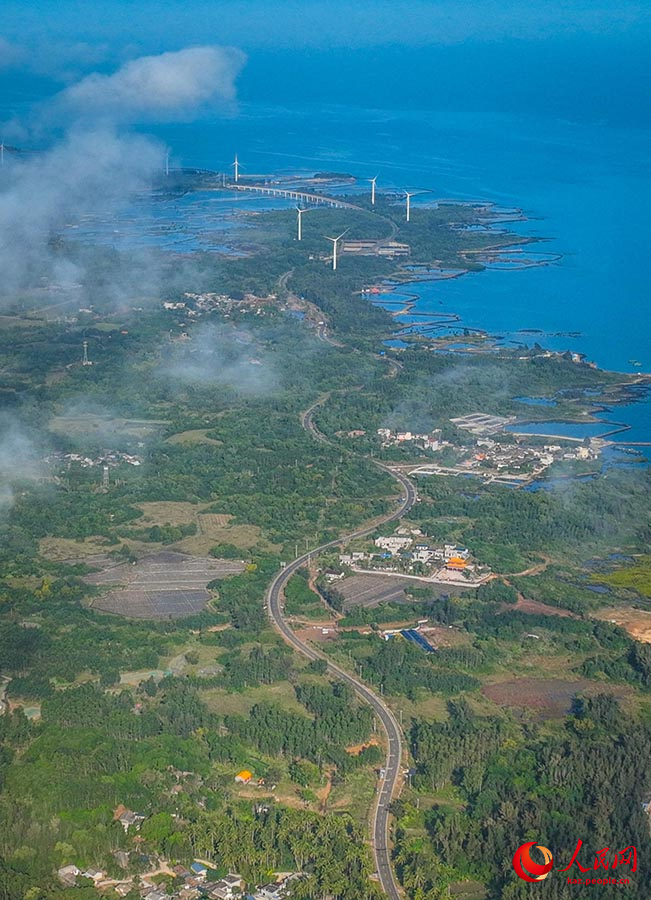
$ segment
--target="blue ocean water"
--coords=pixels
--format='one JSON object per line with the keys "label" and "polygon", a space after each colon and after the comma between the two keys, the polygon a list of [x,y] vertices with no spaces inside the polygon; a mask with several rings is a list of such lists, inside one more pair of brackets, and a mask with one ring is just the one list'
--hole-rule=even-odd
{"label": "blue ocean water", "polygon": [[[651,198],[651,130],[621,125],[589,123],[526,115],[459,112],[365,110],[346,106],[286,108],[251,103],[231,119],[158,129],[158,136],[171,146],[176,163],[224,170],[236,151],[249,172],[334,169],[365,178],[379,173],[378,188],[423,188],[433,192],[413,199],[415,205],[437,199],[488,200],[502,207],[521,207],[529,220],[518,229],[546,240],[535,249],[561,255],[561,260],[550,265],[521,269],[494,269],[446,281],[419,282],[412,287],[420,296],[416,310],[460,314],[462,325],[504,335],[504,339],[582,353],[601,367],[627,373],[651,372],[651,304],[649,294],[649,202]],[[613,420],[631,425],[626,441],[651,441],[651,397],[640,391],[636,402],[615,408]]]}

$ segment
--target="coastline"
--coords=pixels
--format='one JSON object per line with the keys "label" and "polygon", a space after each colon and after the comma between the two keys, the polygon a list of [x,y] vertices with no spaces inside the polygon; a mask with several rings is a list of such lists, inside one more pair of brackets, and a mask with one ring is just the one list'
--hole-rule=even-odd
{"label": "coastline", "polygon": [[[437,346],[430,348],[435,352],[457,353],[466,355],[496,353],[503,349],[499,344],[500,336],[485,329],[463,325],[463,316],[457,312],[418,311],[418,305],[423,296],[412,287],[422,283],[444,282],[460,278],[473,270],[449,270],[424,266],[415,266],[411,272],[402,267],[388,278],[361,291],[365,299],[385,309],[396,322],[403,317],[410,317],[392,336],[392,340],[403,342],[404,347],[390,346],[392,352],[400,352],[410,346],[435,341]],[[571,426],[590,425],[603,425],[604,431],[592,436],[611,446],[651,447],[651,441],[639,441],[611,440],[616,435],[625,434],[634,428],[630,423],[600,418],[600,414],[613,412],[613,406],[620,407],[644,401],[639,397],[631,396],[631,391],[639,387],[651,393],[651,372],[628,373],[602,368],[595,363],[586,361],[585,353],[573,352],[572,357],[577,364],[588,365],[608,376],[616,376],[619,380],[604,387],[601,396],[589,413],[573,419],[565,416],[555,421],[560,424]],[[530,416],[519,418],[515,425],[540,425],[541,431],[510,431],[514,434],[574,441],[580,441],[585,438],[542,431],[547,421]],[[551,335],[538,328],[521,328],[517,333],[527,336],[581,338],[581,332],[555,332]],[[552,254],[550,259],[532,264],[538,267],[552,264],[562,258],[562,254]],[[495,255],[519,249],[520,244],[494,248]],[[456,326],[460,329],[459,333],[446,335],[444,330]],[[547,355],[563,356],[560,351],[542,350]],[[417,269],[423,270],[422,277],[413,277]],[[398,290],[403,286],[412,286],[411,290]],[[467,345],[458,347],[460,339]],[[533,237],[529,243],[541,240]],[[532,267],[527,262],[521,268]]]}

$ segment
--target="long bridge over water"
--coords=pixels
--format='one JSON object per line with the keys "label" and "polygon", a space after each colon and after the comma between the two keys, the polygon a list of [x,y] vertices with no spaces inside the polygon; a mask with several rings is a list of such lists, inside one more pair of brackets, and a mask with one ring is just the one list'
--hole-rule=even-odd
{"label": "long bridge over water", "polygon": [[225,185],[224,189],[231,190],[253,192],[269,196],[278,197],[316,205],[321,205],[333,208],[350,209],[360,210],[361,207],[342,200],[324,195],[275,186],[265,185],[245,184],[230,182]]}

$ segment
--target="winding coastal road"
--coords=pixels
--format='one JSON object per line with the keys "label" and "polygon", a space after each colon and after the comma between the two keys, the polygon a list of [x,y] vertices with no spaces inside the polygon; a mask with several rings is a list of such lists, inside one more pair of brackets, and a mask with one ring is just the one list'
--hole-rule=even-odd
{"label": "winding coastal road", "polygon": [[[397,791],[400,779],[403,753],[403,737],[401,728],[393,713],[384,701],[362,681],[331,661],[323,654],[299,638],[285,619],[283,591],[290,578],[299,568],[307,563],[312,555],[371,533],[381,524],[399,519],[409,511],[417,500],[416,489],[410,480],[401,473],[393,471],[379,462],[373,461],[375,465],[392,475],[401,484],[402,496],[396,509],[389,514],[373,521],[373,523],[313,549],[287,564],[275,577],[267,590],[266,603],[268,614],[274,626],[289,645],[310,660],[324,659],[328,664],[328,672],[351,686],[359,697],[371,706],[380,721],[387,737],[387,753],[383,777],[381,781],[372,815],[371,827],[372,843],[378,877],[385,893],[392,900],[401,900],[401,894],[391,863],[391,852],[389,841],[390,804]],[[301,415],[301,424],[316,440],[327,443],[328,439],[314,425],[312,418],[315,409],[329,398],[327,393]]]}

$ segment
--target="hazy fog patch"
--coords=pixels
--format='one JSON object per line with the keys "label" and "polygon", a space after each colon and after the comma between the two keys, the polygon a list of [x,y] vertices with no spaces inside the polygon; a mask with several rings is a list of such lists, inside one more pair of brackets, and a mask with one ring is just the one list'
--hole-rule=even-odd
{"label": "hazy fog patch", "polygon": [[158,377],[186,386],[213,386],[222,385],[240,393],[251,395],[265,395],[273,392],[279,388],[278,375],[266,353],[249,333],[243,330],[221,325],[207,324],[194,329],[187,341],[178,341],[164,352],[164,361],[158,371]]}
{"label": "hazy fog patch", "polygon": [[16,487],[20,483],[30,482],[41,476],[43,449],[29,432],[17,419],[7,413],[0,413],[0,514],[13,505]]}

